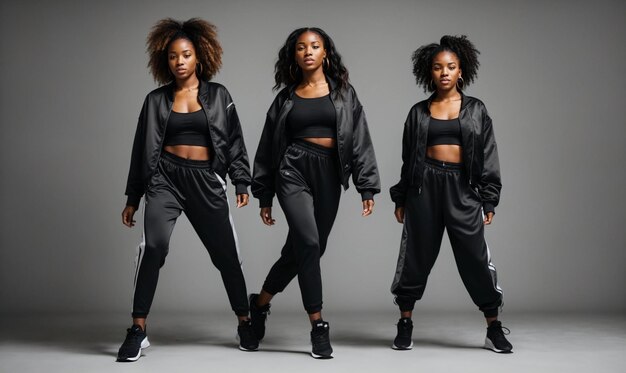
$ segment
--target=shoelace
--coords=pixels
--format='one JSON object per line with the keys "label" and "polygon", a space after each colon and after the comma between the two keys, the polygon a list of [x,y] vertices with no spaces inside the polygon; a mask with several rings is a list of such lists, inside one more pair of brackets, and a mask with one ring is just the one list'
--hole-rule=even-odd
{"label": "shoelace", "polygon": [[489,327],[491,329],[499,329],[504,335],[508,335],[510,334],[510,330],[508,328],[501,325],[495,325],[497,326]]}

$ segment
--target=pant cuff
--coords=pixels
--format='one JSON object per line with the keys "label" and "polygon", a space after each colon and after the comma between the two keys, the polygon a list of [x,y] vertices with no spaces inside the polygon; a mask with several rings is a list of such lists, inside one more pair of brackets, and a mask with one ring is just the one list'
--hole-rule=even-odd
{"label": "pant cuff", "polygon": [[143,319],[147,318],[148,313],[143,313],[133,312],[132,314],[132,318],[145,318]]}
{"label": "pant cuff", "polygon": [[498,308],[495,308],[491,309],[487,309],[483,310],[484,317],[487,318],[497,317],[498,315]]}
{"label": "pant cuff", "polygon": [[308,314],[312,314],[316,313],[321,312],[322,308],[322,304],[311,307],[305,307],[305,309]]}

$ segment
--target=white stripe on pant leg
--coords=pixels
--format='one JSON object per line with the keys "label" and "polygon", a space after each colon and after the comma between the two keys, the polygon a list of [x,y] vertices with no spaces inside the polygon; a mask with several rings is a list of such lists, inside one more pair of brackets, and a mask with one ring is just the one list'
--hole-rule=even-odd
{"label": "white stripe on pant leg", "polygon": [[[132,308],[134,308],[134,300],[136,289],[138,275],[140,268],[145,252],[145,196],[140,206],[141,214],[143,219],[142,234],[141,242],[139,244],[136,249],[135,262],[135,270],[133,286],[133,290],[132,294],[133,298],[131,302]],[[133,310],[131,308],[131,313]]]}
{"label": "white stripe on pant leg", "polygon": [[225,193],[227,201],[227,205],[229,216],[229,220],[232,231],[234,238],[237,253],[240,265],[241,267],[242,265],[242,261],[240,253],[240,249],[237,235],[232,215],[230,212],[230,202],[228,198],[226,183],[215,171],[214,173],[215,175],[220,182]]}
{"label": "white stripe on pant leg", "polygon": [[[496,269],[491,260],[491,256],[489,246],[485,238],[483,237],[484,242],[487,249],[488,263],[488,267],[491,272],[493,272],[492,277],[496,291],[503,295],[503,291],[502,290],[499,286],[497,282],[497,273]],[[484,222],[484,220],[485,216],[483,208],[481,208],[481,214]]]}

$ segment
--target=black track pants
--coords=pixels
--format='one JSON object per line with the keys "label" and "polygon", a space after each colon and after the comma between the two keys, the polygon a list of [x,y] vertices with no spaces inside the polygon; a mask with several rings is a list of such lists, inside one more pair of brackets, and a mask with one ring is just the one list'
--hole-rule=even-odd
{"label": "black track pants", "polygon": [[497,308],[502,304],[502,291],[497,284],[496,268],[491,264],[489,249],[485,240],[481,199],[477,192],[471,189],[463,174],[461,164],[452,164],[426,159],[423,183],[420,194],[419,189],[411,188],[408,193],[405,205],[405,218],[397,267],[391,290],[401,311],[411,311],[416,301],[422,298],[429,274],[439,253],[444,228],[446,229],[450,240],[458,270],[463,282],[473,301],[487,317],[497,316]]}
{"label": "black track pants", "polygon": [[137,262],[133,308],[133,317],[146,317],[149,312],[156,288],[160,270],[168,253],[170,237],[177,218],[184,212],[209,253],[213,263],[220,272],[233,310],[240,317],[248,314],[247,292],[238,251],[237,237],[229,210],[224,180],[212,170],[208,161],[196,161],[184,159],[163,151],[157,170],[151,181],[145,197],[144,240],[139,247]]}
{"label": "black track pants", "polygon": [[271,269],[262,288],[272,295],[282,291],[297,274],[304,307],[309,314],[319,312],[322,308],[322,286],[320,264],[320,259],[326,248],[327,240],[336,216],[341,192],[337,166],[336,149],[328,149],[318,145],[299,141],[288,147],[279,169],[277,183],[277,196],[287,220],[289,231],[286,242],[281,252],[281,256]]}

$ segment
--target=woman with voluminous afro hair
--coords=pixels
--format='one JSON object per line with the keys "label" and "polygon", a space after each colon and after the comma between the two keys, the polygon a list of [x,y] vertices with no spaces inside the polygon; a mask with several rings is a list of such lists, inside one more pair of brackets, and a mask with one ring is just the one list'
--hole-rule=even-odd
{"label": "woman with voluminous afro hair", "polygon": [[362,201],[362,215],[367,216],[372,213],[374,205],[373,195],[381,190],[375,156],[364,112],[354,89],[348,82],[348,73],[331,37],[319,27],[303,27],[291,32],[279,52],[275,68],[275,90],[282,88],[269,108],[255,159],[252,192],[260,203],[262,223],[273,226],[272,201],[276,194],[287,221],[289,232],[279,258],[271,268],[259,293],[250,296],[252,326],[258,339],[262,339],[265,333],[265,324],[272,298],[284,290],[297,275],[304,308],[311,323],[312,358],[331,358],[333,352],[329,337],[329,323],[322,319],[322,286],[320,259],[325,252],[327,241],[337,213],[342,186],[347,189],[350,175]]}
{"label": "woman with voluminous afro hair", "polygon": [[259,344],[251,328],[246,287],[240,261],[236,234],[232,224],[226,192],[226,176],[230,178],[235,190],[237,209],[248,204],[248,187],[251,182],[250,167],[236,108],[230,95],[224,86],[210,81],[220,68],[222,49],[218,41],[215,26],[203,20],[196,18],[181,22],[169,18],[158,21],[149,34],[147,41],[149,60],[148,66],[156,82],[163,85],[147,94],[140,113],[134,140],[126,189],[127,202],[122,214],[122,223],[130,228],[135,224],[134,215],[143,196],[145,201],[143,242],[139,245],[136,263],[131,327],[127,329],[127,336],[118,352],[118,361],[136,361],[141,355],[142,350],[150,345],[146,333],[146,320],[154,298],[160,270],[169,251],[169,240],[178,217],[184,212],[210,255],[212,261],[221,274],[232,309],[238,319],[239,348],[243,350],[256,350]]}
{"label": "woman with voluminous afro hair", "polygon": [[463,76],[457,88],[461,90],[470,85],[476,78],[479,66],[478,56],[480,53],[475,47],[473,43],[464,35],[459,37],[446,35],[442,37],[439,44],[434,43],[422,46],[415,51],[412,55],[413,69],[417,85],[423,87],[425,91],[433,92],[437,89],[433,82],[431,74],[433,59],[439,52],[446,51],[454,53],[458,59],[463,72]]}
{"label": "woman with voluminous afro hair", "polygon": [[397,325],[397,335],[391,347],[398,350],[412,349],[412,313],[416,301],[422,298],[429,274],[439,253],[443,232],[447,231],[461,278],[473,301],[483,313],[488,326],[484,347],[497,352],[512,352],[512,346],[504,335],[509,332],[498,320],[498,310],[503,304],[502,292],[484,235],[484,226],[491,224],[499,201],[501,186],[499,161],[492,121],[482,101],[464,94],[463,90],[476,79],[479,63],[478,58],[479,52],[466,36],[446,36],[441,37],[440,43],[421,46],[412,54],[413,70],[417,85],[432,93],[428,99],[419,102],[412,107],[405,122],[402,144],[402,165],[400,181],[390,189],[391,196],[396,205],[394,216],[403,228],[397,267],[391,289],[402,316]]}
{"label": "woman with voluminous afro hair", "polygon": [[200,80],[210,81],[222,66],[222,48],[217,38],[217,28],[208,22],[198,18],[193,18],[185,22],[177,21],[171,18],[167,18],[157,22],[149,34],[146,42],[149,59],[148,66],[156,82],[160,84],[166,84],[173,81],[174,77],[168,65],[168,48],[171,42],[177,39],[182,38],[190,40],[196,50],[197,68],[196,75]]}

